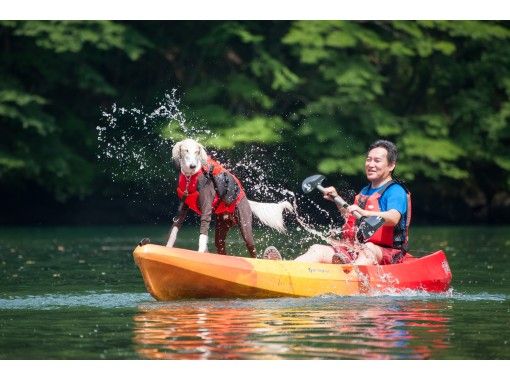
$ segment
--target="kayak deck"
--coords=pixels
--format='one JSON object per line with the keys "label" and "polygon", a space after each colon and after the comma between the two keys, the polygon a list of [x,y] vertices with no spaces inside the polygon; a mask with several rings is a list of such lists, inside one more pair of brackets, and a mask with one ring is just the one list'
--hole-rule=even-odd
{"label": "kayak deck", "polygon": [[261,298],[284,297],[307,297],[325,294],[346,295],[369,294],[373,292],[407,289],[441,292],[448,290],[451,279],[451,273],[444,252],[439,251],[420,258],[412,258],[400,264],[379,266],[366,266],[308,263],[256,259],[199,252],[177,248],[169,248],[159,245],[147,244],[134,249],[134,259],[142,274],[147,290],[157,300],[169,300],[189,298]]}

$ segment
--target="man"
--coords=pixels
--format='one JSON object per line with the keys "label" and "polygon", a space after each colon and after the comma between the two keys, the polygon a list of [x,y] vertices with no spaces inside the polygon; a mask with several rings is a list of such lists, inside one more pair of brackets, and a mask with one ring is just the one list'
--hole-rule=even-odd
{"label": "man", "polygon": [[[392,264],[401,262],[407,250],[408,231],[411,215],[411,203],[409,193],[402,184],[393,180],[392,174],[397,162],[398,152],[395,144],[386,140],[378,140],[369,147],[365,163],[365,173],[370,184],[363,188],[360,193],[356,196],[354,204],[345,209],[339,208],[346,221],[342,229],[342,241],[333,241],[331,245],[324,245],[316,244],[311,246],[306,253],[296,258],[294,261],[326,263],[351,263],[363,265],[378,264]],[[356,236],[357,220],[352,213],[356,211],[364,217],[379,216],[385,220],[385,224],[381,227],[365,242],[357,242]],[[276,248],[268,247],[264,253],[264,258],[278,259],[282,257]],[[338,194],[334,187],[327,187],[325,191],[324,198],[332,201]]]}

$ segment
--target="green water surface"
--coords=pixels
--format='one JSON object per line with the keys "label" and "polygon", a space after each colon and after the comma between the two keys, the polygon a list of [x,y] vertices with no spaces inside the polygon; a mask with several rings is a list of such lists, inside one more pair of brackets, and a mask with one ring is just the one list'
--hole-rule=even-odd
{"label": "green water surface", "polygon": [[[411,249],[418,256],[440,249],[446,252],[453,275],[452,291],[438,295],[416,292],[380,296],[292,298],[257,300],[186,300],[164,303],[155,301],[147,294],[140,274],[132,259],[132,249],[141,238],[150,237],[152,241],[164,243],[168,228],[157,226],[117,227],[1,228],[0,236],[0,359],[510,359],[510,292],[509,281],[510,227],[415,227],[412,231]],[[265,237],[257,230],[260,251],[268,240],[279,245],[288,260],[298,255],[312,242],[303,240],[304,231],[295,231],[284,237]],[[198,228],[188,228],[180,233],[176,246],[196,249]],[[231,233],[229,250],[247,256],[238,233]]]}

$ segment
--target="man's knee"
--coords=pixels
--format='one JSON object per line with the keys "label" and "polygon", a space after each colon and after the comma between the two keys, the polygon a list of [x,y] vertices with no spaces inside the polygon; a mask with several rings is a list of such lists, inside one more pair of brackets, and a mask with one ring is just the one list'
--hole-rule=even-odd
{"label": "man's knee", "polygon": [[330,246],[318,244],[314,244],[302,255],[296,258],[295,261],[305,262],[314,263],[312,262],[319,263],[331,263],[332,255],[333,257],[334,252],[333,248]]}
{"label": "man's knee", "polygon": [[375,244],[371,242],[367,242],[366,244],[365,242],[366,254],[367,254],[373,258],[375,262],[380,262],[382,258],[382,251],[380,247]]}
{"label": "man's knee", "polygon": [[324,252],[326,246],[319,244],[314,244],[308,249],[307,253],[314,254],[319,254],[323,252]]}

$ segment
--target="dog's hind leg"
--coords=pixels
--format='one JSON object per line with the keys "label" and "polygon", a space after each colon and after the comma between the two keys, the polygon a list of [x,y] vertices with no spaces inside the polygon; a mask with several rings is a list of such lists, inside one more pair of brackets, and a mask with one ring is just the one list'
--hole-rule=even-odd
{"label": "dog's hind leg", "polygon": [[230,226],[228,220],[224,220],[224,215],[216,215],[215,243],[216,249],[218,254],[227,255],[226,248],[226,239]]}
{"label": "dog's hind leg", "polygon": [[254,242],[252,227],[253,216],[252,211],[246,197],[241,200],[236,209],[236,216],[240,231],[247,248],[248,252],[252,258],[256,258],[257,254]]}

